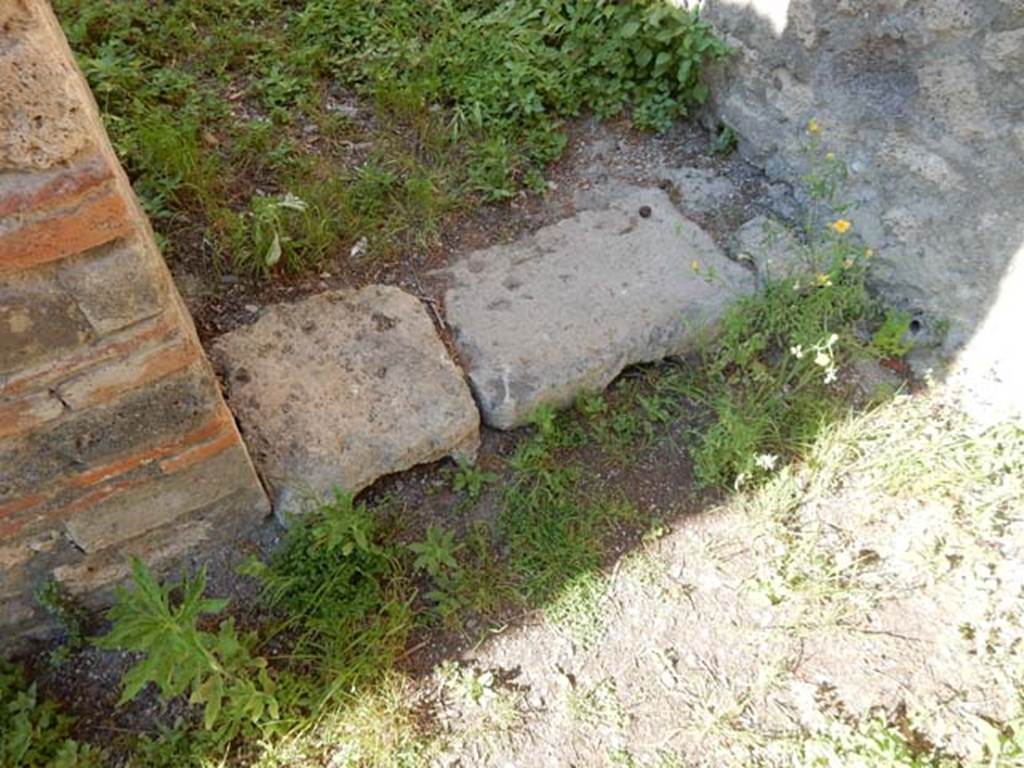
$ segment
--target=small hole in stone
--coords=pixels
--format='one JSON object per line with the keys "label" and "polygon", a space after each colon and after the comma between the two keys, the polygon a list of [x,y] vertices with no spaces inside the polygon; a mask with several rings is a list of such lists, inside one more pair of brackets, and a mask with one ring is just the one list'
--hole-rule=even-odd
{"label": "small hole in stone", "polygon": [[644,218],[648,218],[652,215],[652,210],[650,206],[645,205],[640,207],[639,211],[639,215]]}
{"label": "small hole in stone", "polygon": [[923,329],[923,325],[920,320],[916,319],[912,319],[909,325],[909,329],[912,334],[917,334]]}

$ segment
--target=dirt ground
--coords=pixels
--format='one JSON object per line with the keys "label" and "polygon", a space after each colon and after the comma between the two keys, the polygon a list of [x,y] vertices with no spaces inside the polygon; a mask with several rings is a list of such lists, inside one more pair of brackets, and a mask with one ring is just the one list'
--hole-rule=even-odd
{"label": "dirt ground", "polygon": [[448,765],[565,766],[933,765],[931,761],[910,762],[891,734],[924,753],[950,756],[953,766],[981,756],[1019,709],[1024,530],[1018,515],[1022,480],[1008,464],[983,458],[993,445],[1018,432],[986,436],[964,419],[950,397],[934,393],[903,397],[866,415],[854,416],[820,439],[803,468],[785,468],[764,489],[719,500],[695,499],[686,493],[685,467],[672,463],[669,437],[644,460],[664,470],[659,482],[665,525],[653,527],[606,570],[592,603],[582,614],[554,610],[500,630],[458,656],[459,669],[435,672],[443,716],[453,738]]}

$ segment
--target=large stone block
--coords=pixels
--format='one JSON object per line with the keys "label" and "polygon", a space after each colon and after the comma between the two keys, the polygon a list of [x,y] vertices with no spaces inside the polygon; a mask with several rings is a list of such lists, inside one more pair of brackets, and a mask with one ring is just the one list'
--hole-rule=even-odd
{"label": "large stone block", "polygon": [[306,498],[326,495],[335,487],[354,494],[384,475],[450,456],[472,458],[479,444],[479,417],[460,371],[451,360],[421,302],[394,287],[372,286],[353,292],[327,292],[298,303],[269,306],[256,323],[217,338],[211,354],[224,376],[228,399],[258,467],[275,492],[275,508],[280,514],[300,511]]}
{"label": "large stone block", "polygon": [[52,34],[37,5],[23,0],[6,0],[0,11],[0,168],[47,168],[70,158],[90,141],[88,125],[82,103],[82,84],[73,63],[54,50]]}
{"label": "large stone block", "polygon": [[601,390],[629,364],[649,362],[686,351],[702,331],[709,330],[730,300],[754,289],[753,274],[724,256],[706,233],[679,213],[661,189],[641,189],[614,199],[607,208],[584,211],[517,242],[473,253],[447,272],[452,284],[445,297],[446,316],[486,424],[504,429],[520,426],[542,405],[566,406],[583,390]]}

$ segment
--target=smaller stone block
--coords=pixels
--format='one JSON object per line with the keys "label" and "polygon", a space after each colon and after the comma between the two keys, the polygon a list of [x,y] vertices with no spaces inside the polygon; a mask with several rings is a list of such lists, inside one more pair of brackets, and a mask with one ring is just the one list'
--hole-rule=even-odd
{"label": "smaller stone block", "polygon": [[[255,523],[267,513],[264,498],[252,475],[252,468],[236,435],[234,444],[214,455],[179,472],[145,480],[132,487],[131,483],[123,483],[121,488],[116,481],[111,481],[108,496],[73,515],[66,524],[69,537],[83,552],[93,553],[129,540],[176,519],[195,514],[208,507],[216,507],[219,513],[232,515]],[[97,495],[101,495],[108,490],[102,486]]]}
{"label": "smaller stone block", "polygon": [[61,262],[57,274],[57,281],[75,298],[81,311],[99,336],[105,336],[159,313],[167,301],[161,284],[166,279],[155,271],[152,260],[147,257],[140,242],[120,241],[90,251],[78,257]]}
{"label": "smaller stone block", "polygon": [[75,207],[46,211],[45,214],[9,231],[0,231],[0,275],[19,271],[78,254],[90,249],[131,235],[137,223],[122,192],[113,184],[98,189]]}
{"label": "smaller stone block", "polygon": [[69,477],[92,472],[97,468],[119,464],[130,457],[147,454],[161,445],[177,443],[186,436],[203,430],[214,419],[218,420],[223,407],[214,378],[202,366],[192,366],[180,372],[122,394],[109,402],[77,412],[69,410],[63,416],[29,433],[14,434],[0,441],[0,513],[7,504],[20,504],[19,499],[40,494],[48,495]]}
{"label": "smaller stone block", "polygon": [[50,392],[39,392],[20,398],[6,398],[0,395],[0,439],[30,431],[63,415],[66,407]]}
{"label": "smaller stone block", "polygon": [[705,232],[678,212],[661,189],[636,189],[601,209],[584,211],[517,242],[473,253],[447,272],[453,286],[446,292],[445,312],[486,424],[503,430],[525,424],[539,405],[566,406],[582,391],[602,389],[630,364],[651,362],[685,351],[701,333],[713,325],[732,298],[754,290],[753,273],[725,257]]}
{"label": "smaller stone block", "polygon": [[0,374],[13,372],[31,365],[54,359],[93,340],[95,335],[72,295],[44,275],[30,273],[24,276],[0,278]]}
{"label": "smaller stone block", "polygon": [[254,459],[274,493],[278,515],[301,511],[306,500],[330,494],[335,487],[354,494],[382,476],[448,456],[473,458],[479,444],[479,416],[461,372],[452,361],[420,301],[395,287],[371,286],[355,292],[327,292],[298,303],[270,306],[256,323],[218,338],[211,355],[225,378],[228,399]]}

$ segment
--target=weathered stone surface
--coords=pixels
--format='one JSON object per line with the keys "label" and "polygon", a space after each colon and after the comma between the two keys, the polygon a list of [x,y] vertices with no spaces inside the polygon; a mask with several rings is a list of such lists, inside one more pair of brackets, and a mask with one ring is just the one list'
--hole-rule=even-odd
{"label": "weathered stone surface", "polygon": [[0,442],[0,505],[48,488],[65,476],[108,464],[199,429],[223,408],[214,383],[205,370],[193,368],[136,390],[103,406],[91,408],[31,433],[11,437]]}
{"label": "weathered stone surface", "polygon": [[40,362],[53,359],[92,340],[94,335],[86,317],[82,314],[73,296],[54,282],[51,276],[36,273],[0,280],[0,374],[8,373]]}
{"label": "weathered stone surface", "polygon": [[123,190],[110,185],[94,190],[88,197],[69,207],[53,209],[21,222],[17,216],[13,218],[15,226],[0,228],[0,275],[35,267],[41,264],[65,258],[124,237],[130,237],[138,223],[134,220]]}
{"label": "weathered stone surface", "polygon": [[[30,215],[41,209],[46,210],[71,204],[114,180],[115,176],[108,159],[98,151],[79,153],[71,163],[58,165],[46,170],[24,169],[20,171],[5,171],[0,189],[0,222],[13,215]],[[5,222],[6,227],[0,224],[0,231],[13,227],[11,223]]]}
{"label": "weathered stone surface", "polygon": [[793,233],[784,223],[765,215],[759,215],[745,222],[736,232],[733,239],[732,252],[738,260],[747,261],[755,267],[759,276],[764,280],[775,279],[792,276],[809,268],[803,259],[804,251]]}
{"label": "weathered stone surface", "polygon": [[[165,474],[137,485],[124,488],[91,505],[88,514],[72,516],[66,523],[68,534],[77,547],[86,553],[94,553],[129,540],[171,521],[215,505],[219,512],[258,522],[265,514],[265,502],[260,491],[249,482],[251,468],[242,445],[236,443],[206,459],[175,473]],[[235,490],[248,488],[249,492],[239,496]],[[230,508],[222,502],[229,497],[233,500]]]}
{"label": "weathered stone surface", "polygon": [[684,210],[700,213],[707,212],[728,204],[737,192],[730,180],[708,169],[689,166],[674,168],[665,168],[662,173],[665,179],[673,184],[680,197],[680,204]]}
{"label": "weathered stone surface", "polygon": [[51,392],[37,392],[22,398],[0,398],[0,438],[15,435],[33,430],[41,425],[59,418],[64,413],[65,407]]}
{"label": "weathered stone surface", "polygon": [[449,271],[452,287],[446,292],[445,311],[483,416],[488,425],[504,429],[522,425],[539,405],[566,406],[583,390],[603,388],[629,364],[653,361],[685,350],[697,332],[714,322],[727,302],[754,287],[752,273],[724,257],[705,232],[680,214],[660,189],[642,189],[615,200],[604,209],[584,211],[519,242],[473,253]]}
{"label": "weathered stone surface", "polygon": [[275,492],[275,510],[285,514],[300,511],[307,496],[327,495],[334,486],[354,494],[382,476],[449,456],[473,458],[479,443],[479,417],[460,371],[452,362],[424,307],[417,299],[394,287],[372,286],[353,292],[328,292],[295,304],[270,306],[256,323],[218,338],[211,354],[224,376],[228,397],[258,467]]}
{"label": "weathered stone surface", "polygon": [[120,241],[91,251],[75,258],[62,261],[57,272],[57,280],[75,299],[82,313],[98,336],[104,336],[159,313],[165,302],[166,285],[160,283],[158,274],[151,269],[147,259],[141,251],[144,246],[137,242]]}
{"label": "weathered stone surface", "polygon": [[226,540],[237,531],[237,520],[231,517],[225,518],[205,510],[199,516],[192,514],[188,518],[170,523],[152,531],[146,536],[132,539],[115,549],[109,549],[76,558],[52,568],[52,575],[71,593],[88,605],[98,606],[104,603],[109,588],[128,579],[130,575],[131,557],[138,557],[144,560],[158,576],[180,569],[190,555],[200,554],[207,546]]}
{"label": "weathered stone surface", "polygon": [[144,349],[109,364],[88,370],[63,382],[52,390],[69,409],[83,411],[91,406],[103,404],[116,398],[170,376],[199,363],[202,351],[188,338],[176,338],[165,344]]}
{"label": "weathered stone surface", "polygon": [[9,0],[0,17],[0,168],[47,168],[71,157],[88,142],[89,129],[83,115],[81,83],[72,63],[55,54],[49,29],[35,9],[23,0]]}
{"label": "weathered stone surface", "polygon": [[[950,323],[943,354],[950,355],[980,340],[979,329],[1004,292],[1000,288],[1024,239],[1024,81],[1024,3],[1014,0],[876,0],[870,3],[828,0],[705,0],[701,12],[725,37],[736,53],[712,72],[710,120],[727,122],[739,133],[741,151],[773,175],[799,182],[806,169],[806,125],[813,116],[821,126],[823,144],[848,162],[853,173],[847,198],[856,205],[850,215],[858,231],[877,254],[872,271],[873,283],[930,327]],[[1014,365],[1015,350],[1006,346],[996,369]],[[1024,303],[1015,302],[1013,325],[1024,325]],[[985,345],[996,350],[1000,340]]]}

